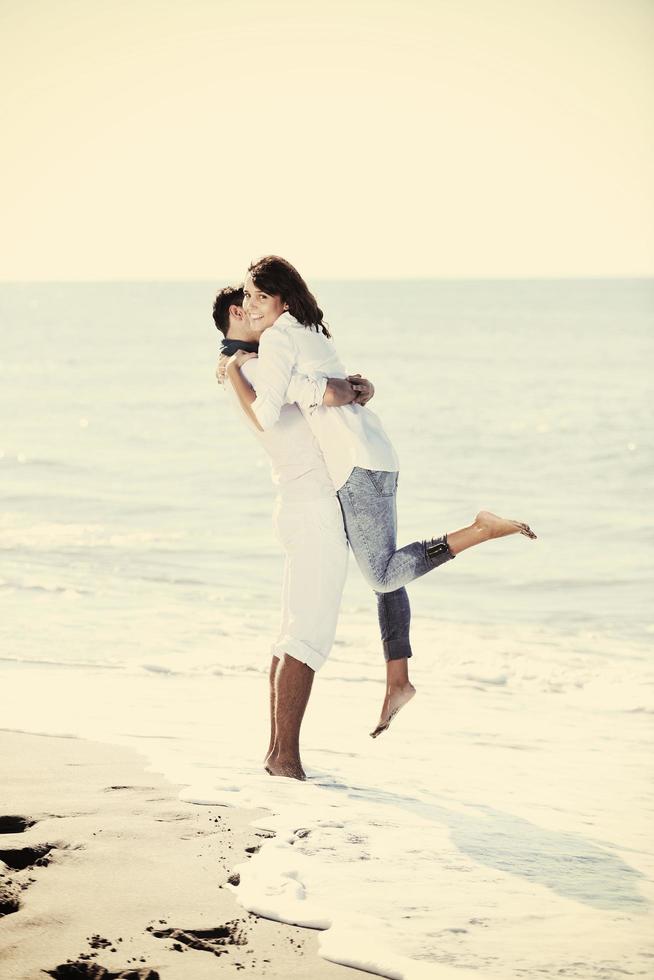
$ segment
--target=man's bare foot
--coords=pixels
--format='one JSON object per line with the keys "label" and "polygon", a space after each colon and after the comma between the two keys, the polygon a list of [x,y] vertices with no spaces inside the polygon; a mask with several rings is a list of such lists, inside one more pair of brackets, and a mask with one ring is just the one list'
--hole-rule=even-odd
{"label": "man's bare foot", "polygon": [[385,697],[379,722],[374,730],[370,733],[371,737],[375,738],[384,731],[387,730],[391,722],[395,716],[404,705],[414,697],[416,691],[410,681],[401,686],[388,688]]}
{"label": "man's bare foot", "polygon": [[520,533],[532,539],[536,539],[537,536],[527,524],[512,520],[502,518],[488,511],[480,511],[475,518],[474,526],[483,532],[484,536],[488,540],[517,533]]}
{"label": "man's bare foot", "polygon": [[273,776],[282,776],[302,780],[306,780],[306,775],[303,769],[299,758],[292,758],[285,759],[278,755],[270,755],[266,761],[265,768],[268,773]]}

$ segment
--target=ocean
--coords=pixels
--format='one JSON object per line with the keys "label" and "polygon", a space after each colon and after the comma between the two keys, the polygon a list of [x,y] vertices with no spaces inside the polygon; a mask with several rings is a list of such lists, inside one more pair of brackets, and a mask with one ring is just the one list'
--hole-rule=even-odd
{"label": "ocean", "polygon": [[219,338],[211,318],[214,282],[0,284],[1,357],[0,678],[3,729],[98,738],[136,746],[158,770],[185,785],[185,800],[267,808],[264,824],[278,832],[245,867],[236,896],[252,911],[320,928],[323,956],[401,979],[452,976],[603,978],[651,970],[653,950],[645,944],[654,896],[651,765],[654,668],[651,375],[654,338],[654,280],[312,282],[344,364],[375,382],[374,409],[400,454],[399,543],[432,537],[468,524],[481,508],[529,523],[539,537],[534,543],[519,535],[470,550],[409,587],[413,614],[412,678],[419,694],[378,740],[368,738],[382,706],[384,672],[373,599],[351,560],[335,649],[316,681],[302,734],[307,785],[272,779],[260,771],[268,739],[267,684],[269,649],[278,628],[282,561],[271,523],[273,497],[268,462],[214,380]]}

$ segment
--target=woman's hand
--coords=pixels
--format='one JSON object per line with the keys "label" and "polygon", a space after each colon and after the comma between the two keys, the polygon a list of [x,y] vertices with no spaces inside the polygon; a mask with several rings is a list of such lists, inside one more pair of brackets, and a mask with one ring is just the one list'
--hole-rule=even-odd
{"label": "woman's hand", "polygon": [[235,370],[239,370],[243,363],[248,360],[253,358],[257,358],[257,353],[238,350],[228,360],[226,366],[226,373],[228,374]]}
{"label": "woman's hand", "polygon": [[226,366],[229,359],[226,354],[221,354],[218,361],[216,368],[216,379],[219,384],[224,385],[225,380],[225,376]]}

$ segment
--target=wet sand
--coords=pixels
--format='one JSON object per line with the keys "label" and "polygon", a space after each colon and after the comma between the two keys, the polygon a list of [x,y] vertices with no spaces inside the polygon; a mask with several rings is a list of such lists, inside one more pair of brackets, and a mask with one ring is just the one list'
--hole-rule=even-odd
{"label": "wet sand", "polygon": [[180,788],[147,769],[145,760],[132,749],[79,739],[0,731],[0,972],[4,980],[42,980],[46,977],[145,980],[161,978],[201,980],[248,971],[257,977],[311,980],[365,977],[369,974],[335,965],[317,957],[317,932],[260,918],[241,909],[227,883],[233,867],[257,851],[262,834],[248,825],[257,812],[187,804],[176,799]]}

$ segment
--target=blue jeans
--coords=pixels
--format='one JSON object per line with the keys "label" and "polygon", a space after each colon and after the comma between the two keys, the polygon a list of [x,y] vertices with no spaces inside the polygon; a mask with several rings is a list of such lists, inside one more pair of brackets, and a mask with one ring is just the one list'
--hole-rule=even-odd
{"label": "blue jeans", "polygon": [[416,541],[399,549],[396,542],[397,532],[396,493],[399,473],[389,471],[375,471],[355,467],[346,483],[338,492],[347,537],[360,570],[377,595],[378,615],[385,661],[412,657],[409,634],[411,613],[405,585],[455,557],[450,550],[445,536],[427,541]]}

